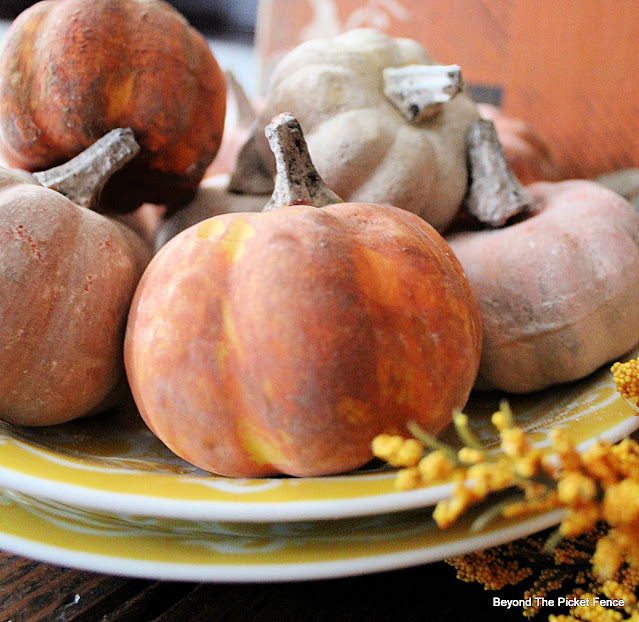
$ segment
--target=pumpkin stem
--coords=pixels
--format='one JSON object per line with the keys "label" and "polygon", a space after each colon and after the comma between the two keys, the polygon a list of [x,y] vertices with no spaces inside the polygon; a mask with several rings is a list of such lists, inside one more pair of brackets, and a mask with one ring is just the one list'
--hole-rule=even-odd
{"label": "pumpkin stem", "polygon": [[273,190],[273,174],[258,147],[258,133],[260,128],[257,123],[257,114],[244,90],[231,71],[227,69],[225,73],[229,89],[233,96],[235,101],[237,116],[236,123],[238,127],[250,129],[247,138],[238,152],[228,186],[228,191],[239,194],[270,194]]}
{"label": "pumpkin stem", "polygon": [[320,207],[343,202],[340,198],[329,188],[320,176],[311,159],[301,127],[297,119],[288,113],[283,113],[273,118],[271,122],[265,127],[265,133],[275,157],[277,174],[275,180],[275,188],[269,201],[262,211],[267,211],[289,205],[305,205]]}
{"label": "pumpkin stem", "polygon": [[33,177],[43,186],[54,190],[64,195],[77,205],[91,209],[95,207],[99,200],[103,187],[110,177],[132,159],[141,150],[135,139],[133,131],[128,128],[118,128],[109,132],[75,157],[64,164],[44,171],[33,173]]}
{"label": "pumpkin stem", "polygon": [[256,112],[245,91],[231,70],[225,70],[225,76],[229,90],[232,95],[235,105],[237,117],[236,121],[236,125],[242,128],[248,129],[255,121],[257,117]]}
{"label": "pumpkin stem", "polygon": [[272,192],[274,187],[273,174],[259,149],[258,130],[259,126],[257,122],[254,122],[247,138],[238,153],[228,185],[229,192],[240,194],[268,194]]}
{"label": "pumpkin stem", "polygon": [[469,127],[467,138],[469,171],[469,183],[464,205],[465,210],[483,223],[495,227],[503,226],[508,219],[529,209],[530,203],[527,193],[510,169],[493,122],[486,119],[479,119]]}
{"label": "pumpkin stem", "polygon": [[463,86],[460,67],[456,65],[408,65],[403,67],[387,68],[383,70],[384,94],[399,111],[411,122],[420,123],[439,114],[444,103],[449,101],[462,90]]}

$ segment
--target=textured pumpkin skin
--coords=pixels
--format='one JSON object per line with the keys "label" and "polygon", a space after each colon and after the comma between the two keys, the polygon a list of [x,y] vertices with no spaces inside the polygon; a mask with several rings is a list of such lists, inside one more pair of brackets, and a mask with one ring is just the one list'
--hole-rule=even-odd
{"label": "textured pumpkin skin", "polygon": [[[287,111],[298,119],[304,132],[311,157],[322,178],[337,195],[348,201],[390,204],[415,213],[441,231],[451,223],[458,211],[467,187],[466,133],[469,127],[478,117],[477,107],[463,91],[444,105],[440,114],[420,123],[410,123],[383,94],[383,68],[420,64],[434,64],[425,50],[414,40],[389,37],[375,30],[357,29],[334,38],[309,41],[297,47],[281,60],[272,75],[263,111],[259,118],[260,127],[266,126],[274,115]],[[266,139],[260,136],[260,152],[265,161],[273,161]]]}
{"label": "textured pumpkin skin", "polygon": [[458,263],[441,237],[418,217],[396,208],[357,204],[344,204],[317,209],[298,205],[258,214],[228,214],[209,219],[182,232],[157,253],[139,284],[131,309],[125,343],[125,362],[130,385],[142,417],[161,440],[178,455],[204,469],[227,476],[251,477],[281,473],[308,477],[358,468],[372,458],[370,443],[375,435],[387,430],[407,434],[406,423],[413,420],[435,435],[450,422],[453,408],[464,407],[477,371],[481,333],[476,307]]}
{"label": "textured pumpkin skin", "polygon": [[106,406],[125,381],[122,352],[125,322],[135,287],[150,256],[147,246],[126,226],[89,210],[79,207],[57,192],[42,187],[26,172],[0,169],[0,315],[0,419],[22,425],[48,425],[60,423],[97,411]]}
{"label": "textured pumpkin skin", "polygon": [[623,198],[593,182],[579,180],[555,183],[541,182],[527,186],[537,214],[525,221],[503,229],[456,234],[448,238],[451,247],[463,265],[480,310],[483,327],[482,355],[477,387],[523,393],[582,378],[605,363],[623,355],[639,341],[639,216]]}
{"label": "textured pumpkin skin", "polygon": [[218,149],[222,136],[226,103],[224,77],[204,38],[171,6],[159,0],[58,0],[40,2],[23,12],[13,23],[4,38],[0,58],[0,155],[9,165],[31,171],[46,169],[69,160],[110,130],[119,127],[131,127],[141,148],[141,154],[108,182],[102,201],[104,211],[132,211],[144,202],[168,204],[170,211],[192,196]]}

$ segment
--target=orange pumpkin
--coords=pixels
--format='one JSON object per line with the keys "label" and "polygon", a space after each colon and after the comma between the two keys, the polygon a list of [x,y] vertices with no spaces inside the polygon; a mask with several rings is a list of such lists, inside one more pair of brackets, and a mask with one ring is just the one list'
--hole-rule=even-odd
{"label": "orange pumpkin", "polygon": [[218,149],[222,137],[226,102],[224,77],[204,38],[170,5],[160,0],[58,0],[39,2],[18,16],[5,36],[0,54],[0,155],[9,165],[31,171],[50,168],[70,159],[111,129],[125,127],[132,128],[141,147],[140,155],[111,179],[105,190],[101,211],[131,212],[145,202],[164,204],[172,211],[191,198]]}
{"label": "orange pumpkin", "polygon": [[130,385],[141,415],[158,437],[173,451],[195,465],[222,475],[245,477],[282,473],[308,477],[359,468],[372,458],[371,441],[378,433],[395,431],[407,435],[406,422],[414,421],[435,435],[451,422],[453,409],[464,406],[475,378],[480,352],[480,326],[476,307],[460,265],[440,235],[419,217],[400,208],[358,203],[332,204],[340,200],[323,185],[308,156],[299,123],[288,115],[279,115],[268,129],[279,165],[271,209],[262,213],[226,214],[210,218],[183,231],[160,249],[144,274],[133,301],[125,340],[125,362]]}
{"label": "orange pumpkin", "polygon": [[[126,318],[135,287],[150,257],[150,251],[141,239],[122,223],[94,212],[40,183],[35,177],[24,171],[0,168],[0,339],[0,419],[23,425],[48,425],[60,423],[102,410],[111,405],[125,384],[122,350]],[[72,197],[84,197],[90,202],[120,155],[113,152],[108,159],[99,148],[113,137],[113,132],[93,146],[100,174],[94,177],[72,163],[88,164],[90,170],[96,160],[84,161],[82,154],[71,163],[70,177],[76,185],[74,194],[58,170],[44,176],[55,180],[55,185],[64,186]],[[123,140],[133,140],[129,132]]]}

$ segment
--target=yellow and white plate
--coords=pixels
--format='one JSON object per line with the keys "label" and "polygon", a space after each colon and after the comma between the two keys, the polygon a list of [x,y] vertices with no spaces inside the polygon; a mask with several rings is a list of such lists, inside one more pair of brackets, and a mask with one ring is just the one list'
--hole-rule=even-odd
{"label": "yellow and white plate", "polygon": [[233,526],[200,522],[111,514],[106,515],[6,491],[0,495],[0,547],[17,554],[64,566],[114,574],[155,579],[222,582],[258,582],[332,578],[403,568],[439,560],[502,544],[538,531],[557,523],[561,517],[561,511],[513,520],[498,519],[479,533],[470,532],[471,522],[481,508],[472,511],[451,528],[444,531],[438,529],[425,509],[364,518],[327,521],[263,524],[261,533],[255,532],[249,536],[234,533]]}
{"label": "yellow and white plate", "polygon": [[[47,428],[21,428],[5,424],[0,425],[0,488],[18,492],[37,498],[101,512],[125,513],[184,520],[225,521],[245,523],[329,520],[397,512],[430,506],[450,493],[449,483],[400,493],[394,489],[394,472],[375,463],[356,472],[332,477],[298,478],[233,479],[211,475],[188,464],[175,456],[149,432],[134,408]],[[533,395],[509,398],[519,425],[531,433],[540,446],[547,444],[547,432],[553,427],[563,427],[582,448],[600,437],[615,442],[639,427],[639,420],[629,404],[616,394],[608,368],[604,368],[584,381]],[[473,429],[487,446],[497,446],[497,435],[490,423],[490,416],[502,395],[473,396],[466,410]],[[452,431],[445,434],[452,443],[457,442]]]}

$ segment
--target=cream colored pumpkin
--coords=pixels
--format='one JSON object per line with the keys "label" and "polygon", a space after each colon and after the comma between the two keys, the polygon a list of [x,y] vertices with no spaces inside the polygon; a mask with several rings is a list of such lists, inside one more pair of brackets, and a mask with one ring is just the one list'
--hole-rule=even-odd
{"label": "cream colored pumpkin", "polygon": [[[330,39],[313,40],[300,45],[283,58],[274,71],[256,130],[256,144],[261,156],[273,162],[262,130],[275,115],[287,111],[298,118],[305,134],[311,156],[319,172],[331,189],[345,200],[389,204],[412,211],[440,230],[446,229],[457,213],[467,188],[466,134],[469,127],[478,117],[476,106],[463,90],[444,97],[420,118],[411,121],[384,92],[389,89],[388,71],[437,67],[422,46],[413,40],[391,37],[371,29],[357,29]],[[398,95],[403,98],[402,86]]]}

